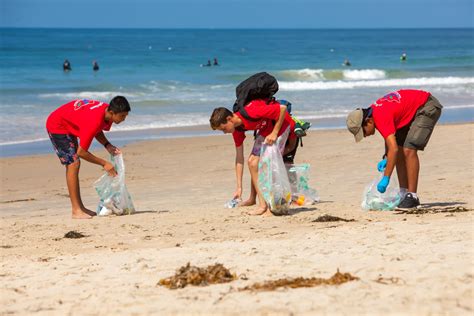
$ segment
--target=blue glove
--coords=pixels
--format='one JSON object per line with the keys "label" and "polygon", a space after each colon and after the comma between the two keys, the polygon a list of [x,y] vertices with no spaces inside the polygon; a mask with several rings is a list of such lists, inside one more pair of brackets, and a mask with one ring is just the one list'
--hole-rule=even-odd
{"label": "blue glove", "polygon": [[377,168],[379,172],[383,172],[385,169],[387,164],[387,160],[385,157],[384,159],[380,161],[377,165]]}
{"label": "blue glove", "polygon": [[380,181],[377,186],[377,190],[381,193],[383,193],[385,192],[388,185],[389,185],[390,177],[388,176],[383,176],[383,177]]}

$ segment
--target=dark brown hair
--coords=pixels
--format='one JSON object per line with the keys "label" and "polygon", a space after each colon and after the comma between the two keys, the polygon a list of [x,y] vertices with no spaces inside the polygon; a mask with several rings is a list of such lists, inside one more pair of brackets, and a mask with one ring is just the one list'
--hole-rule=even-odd
{"label": "dark brown hair", "polygon": [[233,112],[232,112],[226,108],[222,107],[218,107],[220,108],[215,108],[210,118],[210,125],[213,130],[216,130],[222,124],[226,124],[227,122],[227,117],[232,116],[233,116]]}

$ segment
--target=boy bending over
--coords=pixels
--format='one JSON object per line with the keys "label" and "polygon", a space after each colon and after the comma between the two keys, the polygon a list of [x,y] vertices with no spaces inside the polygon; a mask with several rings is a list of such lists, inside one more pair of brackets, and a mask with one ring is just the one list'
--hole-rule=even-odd
{"label": "boy bending over", "polygon": [[[109,104],[98,101],[90,100],[75,100],[61,106],[51,113],[47,119],[46,124],[46,128],[56,153],[62,163],[66,168],[66,180],[72,207],[72,218],[77,219],[87,219],[97,214],[88,209],[83,205],[80,194],[79,178],[80,158],[103,167],[111,176],[115,176],[117,173],[112,164],[105,160],[92,154],[88,150],[94,138],[105,147],[108,152],[113,155],[120,153],[120,150],[109,142],[105,136],[102,130],[109,131],[113,123],[118,124],[125,120],[131,107],[125,97],[117,96],[111,100]],[[80,141],[78,145],[78,137]]]}
{"label": "boy bending over", "polygon": [[297,144],[297,139],[294,133],[294,121],[288,113],[285,105],[281,105],[276,101],[271,101],[260,99],[252,101],[245,106],[245,110],[249,118],[246,119],[242,114],[238,112],[234,113],[227,109],[222,107],[214,109],[210,119],[210,125],[213,130],[222,130],[225,134],[232,133],[236,149],[235,170],[236,170],[237,188],[233,198],[241,198],[242,194],[242,184],[244,157],[243,143],[245,138],[245,131],[253,130],[257,131],[256,137],[252,151],[248,159],[248,165],[251,176],[251,190],[249,198],[240,204],[240,206],[248,206],[256,204],[256,197],[258,196],[259,203],[258,208],[248,214],[253,215],[272,215],[266,204],[258,185],[258,167],[261,147],[264,143],[271,145],[278,141],[280,152],[284,155],[292,151]]}
{"label": "boy bending over", "polygon": [[379,162],[377,167],[380,172],[384,172],[384,176],[377,186],[379,192],[384,193],[389,183],[392,172],[396,168],[401,192],[404,196],[397,209],[404,210],[420,207],[420,203],[417,193],[419,171],[420,167],[419,158],[417,153],[419,150],[423,151],[428,143],[434,128],[442,112],[442,106],[437,99],[428,92],[417,90],[399,90],[388,94],[379,99],[368,108],[354,110],[347,117],[347,128],[354,136],[357,143],[365,137],[373,135],[377,129],[385,140],[385,153],[383,159]]}

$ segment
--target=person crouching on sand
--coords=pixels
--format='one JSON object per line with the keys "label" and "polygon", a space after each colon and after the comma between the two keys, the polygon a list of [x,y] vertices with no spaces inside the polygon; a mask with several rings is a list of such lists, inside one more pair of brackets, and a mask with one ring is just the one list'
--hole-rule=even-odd
{"label": "person crouching on sand", "polygon": [[423,151],[441,114],[442,106],[437,99],[428,92],[417,90],[399,90],[388,94],[379,99],[368,108],[354,110],[347,116],[347,128],[354,136],[357,143],[365,137],[373,135],[376,128],[385,140],[385,153],[382,160],[377,165],[378,170],[385,174],[376,187],[379,192],[384,193],[389,183],[394,167],[396,167],[401,192],[404,196],[397,209],[402,210],[411,209],[420,206],[417,190],[420,165],[417,150]]}
{"label": "person crouching on sand", "polygon": [[[80,194],[79,177],[80,162],[79,158],[101,166],[112,176],[116,176],[117,172],[111,163],[90,153],[88,150],[94,138],[105,147],[108,152],[113,155],[120,153],[120,150],[109,142],[105,136],[103,131],[109,131],[111,127],[112,123],[118,124],[125,120],[130,110],[130,106],[126,98],[122,96],[116,96],[111,100],[109,104],[98,101],[90,100],[75,100],[61,106],[51,113],[47,119],[46,124],[46,128],[55,151],[62,164],[66,166],[66,180],[72,207],[72,217],[76,219],[87,219],[97,214],[88,209],[83,205]],[[77,138],[80,140],[79,145]]]}
{"label": "person crouching on sand", "polygon": [[297,139],[294,133],[294,121],[288,113],[286,106],[282,105],[275,101],[269,102],[266,100],[258,99],[252,101],[245,106],[246,113],[252,119],[247,119],[239,112],[233,113],[229,109],[221,107],[214,110],[210,118],[211,129],[223,131],[225,134],[232,133],[236,149],[235,170],[236,170],[237,188],[234,194],[234,199],[240,199],[242,195],[242,184],[244,157],[243,143],[245,138],[245,131],[252,130],[257,131],[256,137],[252,151],[248,159],[248,165],[251,176],[251,191],[249,199],[238,205],[241,206],[248,206],[256,204],[256,198],[258,195],[259,203],[258,207],[255,211],[248,213],[251,215],[272,215],[266,204],[258,185],[258,167],[260,156],[260,151],[263,143],[271,145],[278,141],[280,147],[280,151],[283,155],[294,149]]}

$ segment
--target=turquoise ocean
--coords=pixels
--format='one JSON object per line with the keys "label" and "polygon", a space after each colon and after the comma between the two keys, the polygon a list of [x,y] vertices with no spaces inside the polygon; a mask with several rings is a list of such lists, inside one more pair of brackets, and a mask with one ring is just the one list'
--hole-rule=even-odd
{"label": "turquoise ocean", "polygon": [[[390,91],[403,88],[423,89],[432,92],[445,107],[441,122],[474,122],[474,29],[468,29],[286,30],[207,30],[115,29],[20,29],[2,28],[0,32],[0,157],[53,152],[44,127],[48,114],[59,106],[73,99],[95,99],[107,102],[116,94],[128,97],[133,109],[125,122],[113,128],[107,137],[119,145],[144,139],[218,134],[205,127],[213,108],[220,106],[231,107],[235,99],[235,87],[239,82],[255,72],[267,71],[279,79],[280,89],[276,97],[292,101],[294,116],[314,122],[314,129],[344,128],[346,114],[355,107],[366,107],[379,97]],[[71,62],[72,71],[64,73],[61,65],[66,58]],[[214,58],[218,58],[219,66],[201,66]],[[92,60],[99,62],[100,70],[96,73],[92,69]],[[341,65],[348,58],[352,65],[348,67]],[[408,59],[403,62],[399,58],[405,52]]]}

